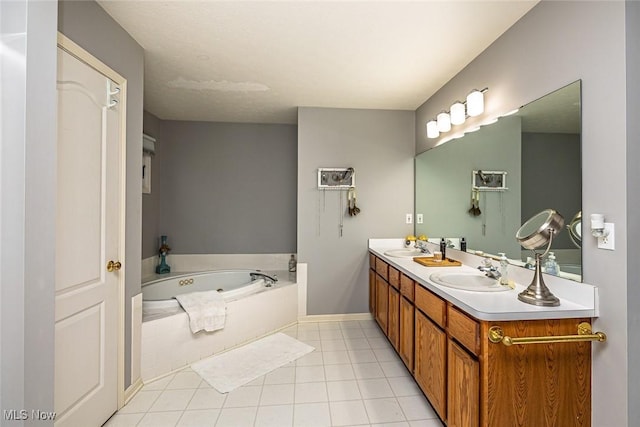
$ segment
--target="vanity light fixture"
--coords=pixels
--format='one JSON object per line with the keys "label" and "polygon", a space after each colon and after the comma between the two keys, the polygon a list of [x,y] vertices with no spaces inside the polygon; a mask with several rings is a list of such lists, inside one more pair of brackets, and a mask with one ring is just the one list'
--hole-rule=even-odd
{"label": "vanity light fixture", "polygon": [[448,113],[444,111],[437,115],[437,127],[439,132],[447,132],[451,130],[451,122],[449,113]]}
{"label": "vanity light fixture", "polygon": [[461,101],[456,101],[451,107],[450,111],[451,117],[451,124],[455,125],[459,125],[464,123],[466,119],[466,111],[465,106]]}
{"label": "vanity light fixture", "polygon": [[427,124],[426,126],[427,130],[427,137],[432,139],[438,137],[440,133],[437,126],[437,122],[434,120],[430,120]]}
{"label": "vanity light fixture", "polygon": [[478,116],[484,112],[484,93],[489,89],[487,88],[480,90],[475,89],[469,93],[465,102],[457,101],[452,104],[449,111],[443,111],[438,114],[435,119],[429,120],[426,125],[428,138],[432,139],[440,137],[441,133],[449,132],[453,125],[463,125],[468,117],[474,117]]}
{"label": "vanity light fixture", "polygon": [[468,94],[466,99],[467,109],[467,113],[470,117],[474,117],[478,116],[484,112],[484,95],[482,91],[475,89]]}

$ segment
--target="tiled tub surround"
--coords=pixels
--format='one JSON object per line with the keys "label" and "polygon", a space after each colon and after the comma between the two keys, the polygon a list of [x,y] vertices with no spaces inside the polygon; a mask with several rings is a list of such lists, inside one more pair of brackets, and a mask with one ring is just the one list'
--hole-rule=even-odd
{"label": "tiled tub surround", "polygon": [[214,332],[200,332],[193,334],[190,329],[188,315],[181,309],[174,314],[158,318],[147,316],[142,325],[141,372],[142,381],[146,382],[180,369],[196,361],[278,330],[296,322],[298,315],[298,288],[294,274],[290,274],[286,271],[265,271],[266,274],[277,274],[278,278],[276,285],[263,291],[227,303],[227,314],[225,328]]}
{"label": "tiled tub surround", "polygon": [[[470,292],[442,286],[430,281],[429,276],[435,272],[441,272],[443,268],[433,267],[425,267],[415,262],[410,258],[387,257],[384,252],[390,249],[403,248],[403,239],[369,239],[369,250],[435,294],[462,309],[475,318],[481,320],[496,321],[598,317],[598,287],[544,274],[544,281],[552,293],[560,299],[561,304],[557,307],[539,307],[524,303],[517,299],[517,295],[530,284],[534,271],[514,266],[509,267],[510,278],[516,282],[516,289],[503,292]],[[463,265],[459,267],[447,267],[447,272],[457,271],[478,273],[477,266],[481,265],[483,257],[448,248],[447,253],[448,257],[461,261]],[[432,250],[438,250],[437,245],[432,245]]]}

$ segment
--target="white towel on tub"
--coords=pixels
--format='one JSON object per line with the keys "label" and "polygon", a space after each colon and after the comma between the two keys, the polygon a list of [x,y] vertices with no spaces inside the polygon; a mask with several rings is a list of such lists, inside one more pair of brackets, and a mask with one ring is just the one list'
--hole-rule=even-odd
{"label": "white towel on tub", "polygon": [[224,328],[226,315],[226,304],[221,294],[214,290],[210,291],[188,293],[175,296],[175,297],[188,315],[190,320],[190,327],[193,333],[203,330],[208,331],[214,331]]}

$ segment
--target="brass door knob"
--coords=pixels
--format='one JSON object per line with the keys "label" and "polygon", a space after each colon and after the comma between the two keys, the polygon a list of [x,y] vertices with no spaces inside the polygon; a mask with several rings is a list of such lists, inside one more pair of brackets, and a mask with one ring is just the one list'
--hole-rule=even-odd
{"label": "brass door knob", "polygon": [[116,271],[120,270],[122,265],[121,262],[117,261],[115,262],[111,260],[110,260],[107,265],[107,271],[110,272]]}

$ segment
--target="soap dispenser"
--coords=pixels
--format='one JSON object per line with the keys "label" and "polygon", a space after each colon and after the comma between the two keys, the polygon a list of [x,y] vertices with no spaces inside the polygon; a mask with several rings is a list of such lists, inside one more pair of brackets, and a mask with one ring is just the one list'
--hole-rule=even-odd
{"label": "soap dispenser", "polygon": [[554,275],[558,276],[560,271],[558,264],[556,260],[554,252],[549,252],[549,255],[545,263],[545,273]]}
{"label": "soap dispenser", "polygon": [[447,244],[445,238],[443,237],[440,242],[440,251],[442,254],[442,259],[444,260],[448,259],[446,258],[446,254]]}
{"label": "soap dispenser", "polygon": [[500,267],[499,271],[500,275],[500,284],[505,285],[509,284],[509,278],[508,269],[509,263],[505,253],[499,253],[500,257]]}
{"label": "soap dispenser", "polygon": [[531,270],[535,270],[535,260],[531,257],[527,257],[527,260],[524,266],[526,268]]}

